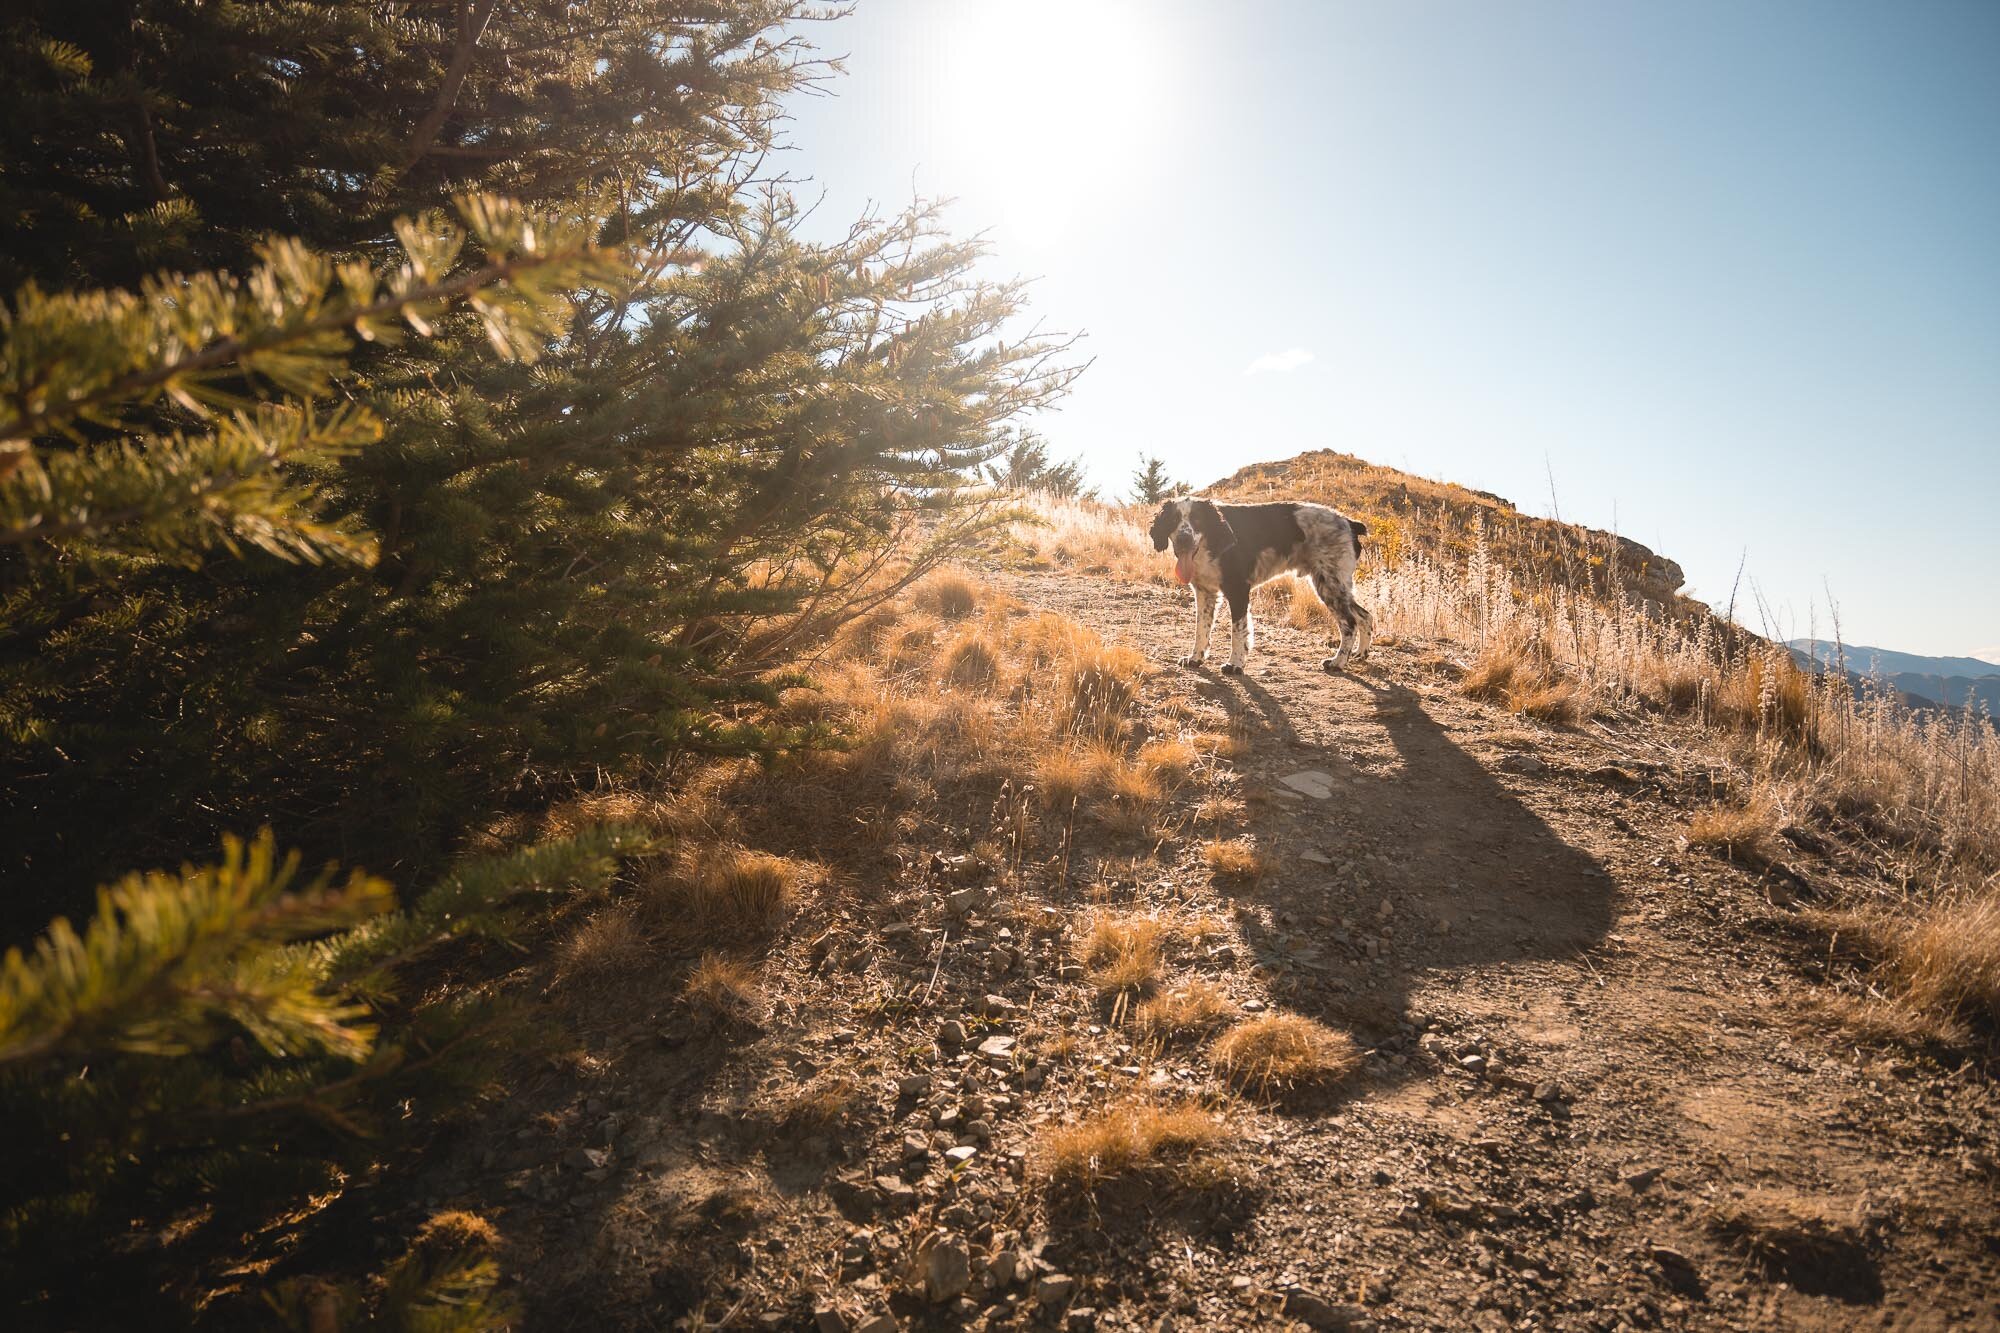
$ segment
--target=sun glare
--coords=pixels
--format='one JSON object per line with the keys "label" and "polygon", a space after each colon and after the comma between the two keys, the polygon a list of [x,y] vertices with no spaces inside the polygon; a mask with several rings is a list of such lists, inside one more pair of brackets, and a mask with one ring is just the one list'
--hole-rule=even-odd
{"label": "sun glare", "polygon": [[1146,168],[1157,155],[1165,78],[1157,26],[1141,5],[1108,0],[1018,0],[1004,4],[954,5],[942,41],[937,133],[948,188],[989,213],[1012,238],[1040,245],[1060,237],[1088,215],[1094,203]]}

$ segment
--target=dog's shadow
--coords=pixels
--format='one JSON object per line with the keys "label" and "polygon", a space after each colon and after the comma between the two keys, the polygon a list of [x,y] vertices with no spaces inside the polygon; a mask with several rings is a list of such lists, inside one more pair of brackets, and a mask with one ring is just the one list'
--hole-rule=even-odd
{"label": "dog's shadow", "polygon": [[[1614,918],[1614,883],[1597,859],[1572,845],[1457,743],[1410,688],[1351,675],[1326,708],[1351,708],[1357,697],[1368,700],[1397,762],[1388,768],[1338,762],[1309,719],[1303,731],[1285,702],[1248,675],[1221,678],[1222,688],[1290,751],[1278,764],[1334,771],[1334,792],[1255,817],[1281,862],[1274,874],[1238,892],[1239,899],[1268,910],[1239,912],[1240,925],[1257,962],[1278,978],[1282,998],[1293,1008],[1348,1028],[1367,1044],[1400,1047],[1423,1022],[1411,1009],[1411,994],[1430,978],[1462,970],[1575,958],[1602,940]],[[1329,859],[1327,865],[1302,857],[1310,851]]]}

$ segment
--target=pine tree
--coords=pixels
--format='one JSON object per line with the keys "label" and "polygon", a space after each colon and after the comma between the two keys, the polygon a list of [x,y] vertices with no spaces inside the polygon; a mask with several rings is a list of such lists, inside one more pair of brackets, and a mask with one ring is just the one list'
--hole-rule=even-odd
{"label": "pine tree", "polygon": [[1053,462],[1049,457],[1045,441],[1034,434],[1022,433],[1013,437],[997,461],[985,466],[986,479],[996,488],[1015,493],[1037,491],[1062,497],[1077,498],[1093,495],[1081,458]]}
{"label": "pine tree", "polygon": [[1138,467],[1133,474],[1130,503],[1143,506],[1155,506],[1186,489],[1183,485],[1169,478],[1163,460],[1157,457],[1141,454]]}
{"label": "pine tree", "polygon": [[[0,573],[0,919],[18,939],[59,911],[72,915],[0,961],[0,1115],[11,1141],[0,1175],[0,1260],[49,1324],[183,1322],[183,1295],[114,1234],[206,1209],[198,1239],[251,1235],[335,1178],[379,1171],[432,1123],[400,1108],[469,1106],[525,1029],[520,1016],[410,988],[406,974],[443,944],[519,933],[553,895],[604,890],[645,839],[615,828],[467,861],[463,830],[567,786],[668,773],[689,752],[772,753],[826,739],[761,716],[798,650],[961,549],[1005,513],[967,484],[1017,445],[1007,423],[1060,393],[1072,376],[1055,341],[1002,341],[1022,293],[971,277],[978,247],[949,238],[928,205],[808,244],[788,196],[752,185],[787,93],[826,74],[789,27],[810,15],[797,0],[532,0],[443,6],[27,2],[0,32],[11,113],[0,132]],[[287,1287],[270,1295],[281,1319],[315,1329],[366,1313],[394,1327],[489,1326],[507,1318],[477,1224],[439,1222],[371,1289]],[[381,880],[298,870],[336,857],[419,887],[396,911]],[[217,864],[130,875],[220,842]]]}
{"label": "pine tree", "polygon": [[[428,338],[358,342],[315,402],[365,405],[381,427],[326,449],[290,449],[278,473],[313,499],[315,561],[265,549],[144,552],[141,526],[103,535],[95,556],[0,549],[0,869],[0,912],[21,927],[70,904],[80,886],[268,822],[309,851],[422,875],[442,864],[467,821],[574,781],[654,770],[691,750],[772,751],[808,738],[766,730],[742,712],[768,693],[766,669],[865,600],[896,534],[936,533],[917,561],[937,560],[980,519],[961,483],[1007,445],[1001,424],[1059,392],[1070,376],[1045,341],[999,342],[1021,291],[969,278],[978,247],[946,238],[931,208],[859,225],[837,244],[805,244],[790,199],[748,186],[777,123],[777,96],[827,73],[783,26],[806,6],[765,0],[674,7],[655,0],[453,5],[445,24],[399,6],[190,6],[151,0],[122,11],[41,3],[0,35],[0,64],[22,87],[20,119],[0,129],[0,214],[26,221],[4,258],[9,276],[58,287],[134,283],[166,261],[247,270],[274,228],[344,265],[380,252],[399,213],[417,217],[465,189],[502,192],[531,213],[583,225],[631,276],[567,287],[563,330],[529,333],[538,355],[497,361],[485,312],[466,304],[427,320]],[[81,445],[118,447],[117,426],[159,442],[201,425],[192,408],[159,394],[120,421],[30,441],[54,478]],[[213,381],[250,411],[270,386]]]}

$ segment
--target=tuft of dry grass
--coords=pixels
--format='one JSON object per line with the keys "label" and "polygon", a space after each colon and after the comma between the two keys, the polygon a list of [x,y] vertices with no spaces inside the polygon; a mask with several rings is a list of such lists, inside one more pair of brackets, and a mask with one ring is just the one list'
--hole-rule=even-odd
{"label": "tuft of dry grass", "polygon": [[1777,831],[1780,823],[1779,812],[1771,802],[1760,796],[1740,805],[1714,803],[1696,812],[1689,820],[1686,836],[1690,846],[1707,850],[1733,861],[1756,867],[1769,865],[1778,855]]}
{"label": "tuft of dry grass", "polygon": [[969,626],[958,633],[938,651],[937,666],[939,679],[948,686],[970,692],[990,692],[999,685],[1002,674],[1003,649],[980,627]]}
{"label": "tuft of dry grass", "polygon": [[777,1122],[787,1130],[804,1135],[823,1133],[844,1121],[864,1099],[859,1085],[847,1075],[831,1074],[816,1078],[783,1100]]}
{"label": "tuft of dry grass", "polygon": [[762,1005],[757,971],[750,963],[715,952],[704,953],[689,973],[683,985],[682,999],[697,1021],[716,1027],[752,1022]]}
{"label": "tuft of dry grass", "polygon": [[1249,753],[1250,745],[1243,737],[1226,732],[1210,731],[1197,734],[1189,738],[1189,744],[1200,753],[1227,760],[1239,760]]}
{"label": "tuft of dry grass", "polygon": [[1133,993],[1147,991],[1157,983],[1162,970],[1162,943],[1166,926],[1154,916],[1100,913],[1089,919],[1078,951],[1091,983],[1104,993]]}
{"label": "tuft of dry grass", "polygon": [[1237,1006],[1220,987],[1204,979],[1196,979],[1183,986],[1164,991],[1142,1002],[1136,1010],[1136,1021],[1141,1031],[1159,1041],[1204,1037],[1227,1025],[1237,1014]]}
{"label": "tuft of dry grass", "polygon": [[947,568],[936,571],[918,583],[912,591],[912,601],[920,609],[946,620],[966,619],[977,611],[986,588],[960,569]]}
{"label": "tuft of dry grass", "polygon": [[1871,931],[1895,989],[1920,1010],[1945,1020],[1961,1019],[2000,1034],[2000,898],[1966,895],[1927,905],[1905,918],[1880,920]]}
{"label": "tuft of dry grass", "polygon": [[813,877],[813,868],[790,858],[733,846],[705,848],[685,859],[674,881],[678,889],[676,906],[686,910],[696,922],[758,928],[772,924],[790,909],[800,888]]}
{"label": "tuft of dry grass", "polygon": [[628,906],[618,905],[600,910],[586,919],[558,945],[555,954],[557,976],[560,980],[571,981],[612,976],[635,968],[645,960],[648,952],[645,936],[635,913]]}
{"label": "tuft of dry grass", "polygon": [[1467,696],[1500,703],[1510,711],[1558,725],[1574,725],[1587,713],[1586,700],[1581,684],[1557,670],[1544,649],[1534,640],[1522,634],[1502,634],[1492,637],[1459,682],[1459,689]]}
{"label": "tuft of dry grass", "polygon": [[1165,1104],[1135,1100],[1117,1104],[1082,1121],[1045,1126],[1034,1145],[1033,1158],[1038,1174],[1056,1191],[1090,1192],[1114,1180],[1140,1178],[1155,1186],[1200,1188],[1218,1181],[1217,1155],[1235,1136],[1218,1116],[1190,1103]]}
{"label": "tuft of dry grass", "polygon": [[1198,762],[1201,755],[1191,743],[1173,738],[1157,738],[1146,743],[1141,747],[1136,758],[1139,765],[1160,780],[1168,782],[1177,782],[1185,779]]}
{"label": "tuft of dry grass", "polygon": [[1219,878],[1246,880],[1257,880],[1273,868],[1271,860],[1248,839],[1240,838],[1231,840],[1213,839],[1203,845],[1203,856],[1212,873]]}
{"label": "tuft of dry grass", "polygon": [[1211,1047],[1212,1058],[1229,1083],[1240,1090],[1267,1097],[1303,1087],[1327,1085],[1341,1080],[1359,1068],[1362,1056],[1351,1037],[1300,1015],[1276,1012],[1249,1018],[1226,1031]]}
{"label": "tuft of dry grass", "polygon": [[1711,1207],[1706,1225],[1710,1233],[1739,1251],[1766,1276],[1789,1283],[1805,1293],[1862,1301],[1880,1299],[1881,1285],[1862,1230],[1851,1212],[1847,1217],[1828,1203],[1786,1191],[1754,1190],[1739,1198],[1721,1200]]}

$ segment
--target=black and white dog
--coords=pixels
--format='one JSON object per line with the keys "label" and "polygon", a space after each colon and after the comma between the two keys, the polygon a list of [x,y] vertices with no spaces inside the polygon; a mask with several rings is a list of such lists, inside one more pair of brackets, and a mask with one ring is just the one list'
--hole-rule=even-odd
{"label": "black and white dog", "polygon": [[1178,581],[1195,586],[1197,621],[1193,654],[1181,660],[1183,665],[1197,665],[1205,659],[1218,591],[1228,602],[1232,624],[1230,662],[1221,669],[1229,674],[1242,671],[1251,638],[1249,602],[1251,589],[1288,572],[1306,576],[1339,625],[1342,634],[1336,655],[1321,662],[1327,672],[1340,671],[1350,659],[1365,658],[1373,637],[1373,616],[1353,600],[1352,585],[1365,525],[1319,504],[1296,502],[1231,505],[1194,497],[1165,501],[1148,530],[1157,551],[1174,550]]}

